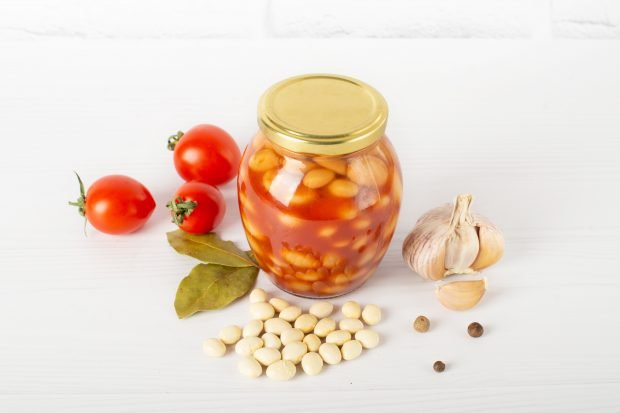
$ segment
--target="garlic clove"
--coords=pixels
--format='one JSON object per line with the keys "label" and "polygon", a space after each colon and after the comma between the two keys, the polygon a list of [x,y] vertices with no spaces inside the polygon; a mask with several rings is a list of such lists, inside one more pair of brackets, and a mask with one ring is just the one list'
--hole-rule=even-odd
{"label": "garlic clove", "polygon": [[479,271],[494,264],[500,260],[504,251],[504,239],[502,233],[493,225],[487,222],[485,226],[478,226],[479,250],[479,254],[470,267],[476,271]]}
{"label": "garlic clove", "polygon": [[456,228],[446,242],[445,262],[444,264],[446,269],[445,276],[453,274],[466,274],[474,272],[471,267],[479,253],[479,244],[478,235],[476,229],[470,225],[463,225]]}
{"label": "garlic clove", "polygon": [[433,226],[433,231],[429,231],[424,223],[415,228],[413,232],[408,236],[404,242],[402,252],[403,257],[407,263],[412,269],[423,277],[432,280],[439,280],[443,278],[446,271],[445,264],[445,259],[446,251],[445,247],[449,226],[446,224],[438,224],[443,228],[437,228]]}
{"label": "garlic clove", "polygon": [[446,254],[445,267],[447,271],[445,275],[456,274],[471,273],[472,271],[470,267],[478,255],[479,249],[478,235],[476,229],[473,225],[473,219],[470,212],[470,208],[473,198],[471,194],[462,194],[457,196],[452,212],[450,225],[451,233],[446,243]]}
{"label": "garlic clove", "polygon": [[486,291],[486,279],[480,279],[478,280],[473,280],[455,281],[438,285],[436,289],[436,294],[440,302],[448,309],[460,311],[472,308],[479,303]]}
{"label": "garlic clove", "polygon": [[433,249],[431,245],[429,245],[429,252],[428,257],[425,263],[424,262],[420,263],[420,267],[429,279],[434,280],[439,280],[443,278],[445,273],[445,260],[446,252],[445,248],[439,248],[435,253],[431,252]]}

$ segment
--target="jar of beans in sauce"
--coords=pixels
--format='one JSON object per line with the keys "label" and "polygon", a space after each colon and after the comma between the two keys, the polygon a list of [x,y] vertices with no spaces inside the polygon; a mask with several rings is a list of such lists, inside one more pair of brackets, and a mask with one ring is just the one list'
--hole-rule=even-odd
{"label": "jar of beans in sauce", "polygon": [[345,294],[360,286],[373,274],[388,248],[397,223],[402,193],[402,181],[397,157],[385,133],[388,110],[385,100],[374,88],[353,78],[333,75],[314,74],[294,77],[276,84],[266,91],[260,100],[258,111],[259,131],[246,149],[241,162],[238,180],[238,194],[241,217],[248,241],[261,267],[278,287],[293,294],[308,297],[330,297]]}

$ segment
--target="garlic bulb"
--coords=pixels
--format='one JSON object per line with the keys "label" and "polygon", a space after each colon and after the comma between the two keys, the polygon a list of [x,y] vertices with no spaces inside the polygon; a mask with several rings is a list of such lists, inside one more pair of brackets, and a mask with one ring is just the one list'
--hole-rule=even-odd
{"label": "garlic bulb", "polygon": [[470,208],[472,197],[469,193],[457,196],[454,206],[449,204],[430,210],[418,220],[415,227],[405,240],[403,245],[402,254],[409,267],[426,279],[437,280],[453,274],[469,274],[477,272],[496,263],[502,256],[504,248],[504,240],[500,230],[484,217],[471,213]]}

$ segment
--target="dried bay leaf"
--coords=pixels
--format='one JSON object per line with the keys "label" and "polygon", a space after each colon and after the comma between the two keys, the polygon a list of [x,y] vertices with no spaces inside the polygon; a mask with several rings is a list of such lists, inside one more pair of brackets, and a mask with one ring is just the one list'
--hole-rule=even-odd
{"label": "dried bay leaf", "polygon": [[223,308],[238,298],[246,294],[254,285],[260,268],[253,266],[235,267],[213,264],[199,264],[192,269],[189,275],[182,280],[177,291],[174,305],[178,318],[185,318],[199,311]]}
{"label": "dried bay leaf", "polygon": [[179,318],[185,318],[199,311],[223,308],[238,298],[244,295],[254,286],[259,270],[258,266],[252,253],[241,250],[232,242],[223,240],[215,233],[200,235],[189,234],[181,230],[177,230],[167,233],[168,242],[178,253],[190,256],[206,263],[195,266],[187,277],[183,279],[178,287],[174,305]]}
{"label": "dried bay leaf", "polygon": [[187,233],[179,229],[167,233],[168,242],[178,253],[190,256],[204,262],[209,263],[232,267],[256,267],[257,265],[252,256],[247,252],[240,249],[231,241],[224,241],[216,233],[210,233],[202,235],[196,235]]}

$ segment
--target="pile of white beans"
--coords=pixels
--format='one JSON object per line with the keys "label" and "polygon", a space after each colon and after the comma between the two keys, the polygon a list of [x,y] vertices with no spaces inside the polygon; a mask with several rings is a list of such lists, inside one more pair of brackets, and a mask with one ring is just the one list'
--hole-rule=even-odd
{"label": "pile of white beans", "polygon": [[310,308],[308,313],[304,313],[300,307],[291,304],[280,298],[269,298],[263,289],[254,289],[250,295],[250,312],[252,319],[243,328],[234,325],[223,328],[219,333],[219,338],[211,338],[204,341],[203,348],[206,354],[213,357],[222,357],[226,352],[226,345],[235,345],[235,352],[242,357],[238,364],[239,371],[245,376],[255,378],[262,375],[265,366],[268,378],[281,381],[291,379],[296,375],[298,364],[307,375],[317,375],[322,371],[324,363],[331,365],[339,364],[343,360],[352,360],[358,358],[364,349],[376,348],[380,340],[378,333],[364,325],[373,326],[381,322],[381,309],[372,303],[362,308],[356,301],[348,301],[342,306],[341,311],[344,318],[337,323],[331,316],[334,311],[334,305],[326,301],[317,301]]}

